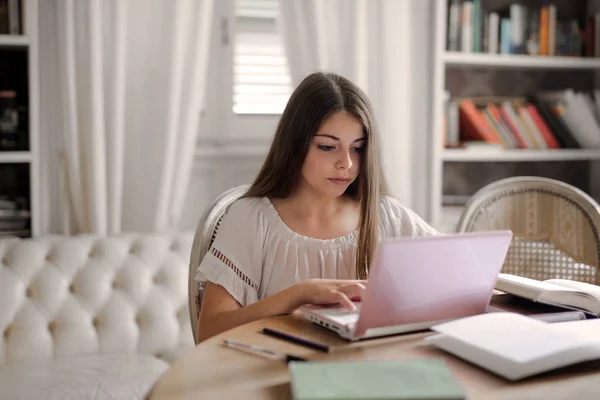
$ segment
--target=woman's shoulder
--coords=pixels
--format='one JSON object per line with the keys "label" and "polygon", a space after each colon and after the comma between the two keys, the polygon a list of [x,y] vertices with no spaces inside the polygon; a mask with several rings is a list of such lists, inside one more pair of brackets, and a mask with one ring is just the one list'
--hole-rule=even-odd
{"label": "woman's shoulder", "polygon": [[380,205],[380,218],[385,237],[430,235],[438,233],[430,226],[416,213],[396,198],[389,195],[381,196]]}
{"label": "woman's shoulder", "polygon": [[390,218],[394,219],[401,218],[408,214],[413,213],[408,207],[403,204],[396,198],[390,195],[383,195],[380,200],[380,212],[382,217]]}
{"label": "woman's shoulder", "polygon": [[231,216],[237,218],[246,218],[250,219],[255,218],[263,218],[266,214],[270,213],[270,201],[264,197],[242,197],[231,204],[227,209],[226,216]]}

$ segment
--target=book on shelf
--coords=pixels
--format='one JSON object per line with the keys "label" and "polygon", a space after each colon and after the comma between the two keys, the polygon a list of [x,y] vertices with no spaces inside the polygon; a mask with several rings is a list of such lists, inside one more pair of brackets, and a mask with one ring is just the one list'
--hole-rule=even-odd
{"label": "book on shelf", "polygon": [[0,0],[0,35],[19,35],[23,33],[22,28],[22,4],[21,0]]}
{"label": "book on shelf", "polygon": [[594,316],[600,316],[600,287],[592,284],[564,279],[552,279],[541,281],[529,278],[508,274],[500,273],[497,279],[496,289],[519,297],[544,304],[583,311]]}
{"label": "book on shelf", "polygon": [[477,141],[498,145],[505,149],[548,149],[571,148],[600,148],[600,90],[584,93],[568,89],[563,91],[549,92],[541,92],[525,97],[506,97],[494,96],[459,98],[451,98],[447,94],[444,110],[444,146],[452,148],[461,147],[466,143]]}
{"label": "book on shelf", "polygon": [[452,321],[434,326],[430,328],[438,334],[425,338],[429,343],[445,351],[491,372],[513,381],[536,375],[545,372],[587,361],[600,359],[600,319],[583,320],[557,323],[548,323],[515,313],[488,313]]}
{"label": "book on shelf", "polygon": [[447,50],[474,53],[539,55],[552,56],[600,57],[600,28],[600,13],[596,13],[579,21],[570,15],[567,19],[562,18],[556,5],[551,3],[537,6],[520,4],[516,1],[501,8],[491,8],[489,4],[480,0],[451,0],[448,11]]}

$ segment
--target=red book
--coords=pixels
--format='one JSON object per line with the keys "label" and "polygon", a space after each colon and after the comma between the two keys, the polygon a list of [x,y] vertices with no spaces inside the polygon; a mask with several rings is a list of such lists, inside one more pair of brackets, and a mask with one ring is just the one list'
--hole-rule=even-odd
{"label": "red book", "polygon": [[499,144],[503,144],[494,129],[482,115],[470,99],[466,99],[461,102],[459,107],[460,121],[460,130],[461,134],[466,140],[483,141]]}
{"label": "red book", "polygon": [[542,135],[544,140],[550,149],[556,149],[561,148],[557,140],[544,121],[539,114],[537,110],[534,105],[528,103],[526,110],[529,114],[531,118]]}

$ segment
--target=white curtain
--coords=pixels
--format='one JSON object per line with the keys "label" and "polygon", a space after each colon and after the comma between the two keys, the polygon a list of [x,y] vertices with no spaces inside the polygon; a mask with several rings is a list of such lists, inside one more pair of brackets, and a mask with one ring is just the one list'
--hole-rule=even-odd
{"label": "white curtain", "polygon": [[426,217],[427,171],[428,166],[426,153],[429,124],[427,110],[432,53],[430,14],[430,0],[280,0],[280,23],[293,82],[296,86],[306,75],[319,70],[336,72],[350,79],[365,91],[372,101],[382,138],[384,167],[392,193],[418,212]]}
{"label": "white curtain", "polygon": [[60,158],[65,196],[61,205],[70,219],[70,233],[88,232],[106,234],[124,231],[162,231],[176,229],[183,205],[191,171],[202,103],[205,95],[213,0],[54,0],[56,8],[57,59],[59,75],[57,99],[61,134]]}

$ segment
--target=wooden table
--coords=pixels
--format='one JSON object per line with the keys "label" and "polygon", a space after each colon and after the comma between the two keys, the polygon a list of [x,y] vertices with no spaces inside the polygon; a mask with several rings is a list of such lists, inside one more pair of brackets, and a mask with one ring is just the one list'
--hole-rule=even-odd
{"label": "wooden table", "polygon": [[[468,399],[562,399],[567,400],[600,399],[600,361],[577,365],[514,383],[505,380],[434,348],[422,339],[432,332],[416,333],[354,343],[347,342],[325,329],[308,322],[295,315],[288,315],[270,318],[239,327],[203,342],[185,356],[175,362],[156,384],[149,396],[150,400],[205,399],[290,399],[289,374],[285,362],[273,361],[222,346],[222,340],[227,338],[264,346],[273,350],[290,353],[314,360],[412,359],[432,357],[442,357],[447,361],[454,374],[466,390]],[[278,329],[333,346],[331,353],[323,353],[258,333],[264,327]]]}

